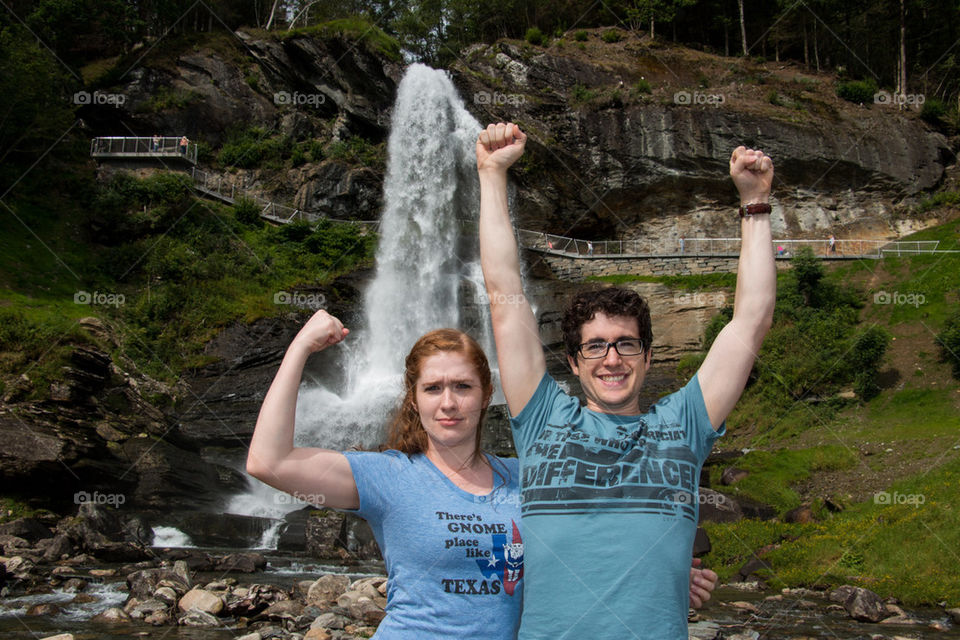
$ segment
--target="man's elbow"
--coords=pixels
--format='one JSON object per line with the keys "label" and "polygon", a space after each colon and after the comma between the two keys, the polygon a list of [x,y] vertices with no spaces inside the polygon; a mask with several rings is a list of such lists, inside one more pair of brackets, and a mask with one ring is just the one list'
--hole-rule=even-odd
{"label": "man's elbow", "polygon": [[258,457],[254,455],[252,449],[248,454],[246,461],[246,473],[254,478],[261,479],[266,475],[266,467]]}

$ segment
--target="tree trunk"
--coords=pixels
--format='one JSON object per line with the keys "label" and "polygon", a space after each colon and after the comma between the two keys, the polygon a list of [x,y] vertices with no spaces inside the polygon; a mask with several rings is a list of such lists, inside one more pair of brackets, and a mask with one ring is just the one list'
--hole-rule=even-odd
{"label": "tree trunk", "polygon": [[744,7],[743,0],[738,0],[739,9],[740,25],[742,44],[743,56],[748,56],[748,48],[746,35],[744,11]]}
{"label": "tree trunk", "polygon": [[276,10],[279,0],[275,0],[270,11],[269,19],[268,20],[265,29],[268,30],[270,29],[273,22]]}
{"label": "tree trunk", "polygon": [[899,72],[897,81],[898,85],[898,93],[905,94],[907,90],[906,81],[907,83],[906,72],[906,48],[905,41],[906,37],[905,16],[905,0],[900,0],[900,43],[899,58],[898,62]]}
{"label": "tree trunk", "polygon": [[803,19],[803,43],[804,65],[806,69],[810,69],[809,58],[808,35],[807,29],[807,25],[806,16]]}
{"label": "tree trunk", "polygon": [[817,25],[816,19],[813,23],[813,50],[815,63],[817,72],[820,72],[820,65],[818,48]]}
{"label": "tree trunk", "polygon": [[651,40],[653,40],[655,36],[654,31],[655,24],[654,23],[654,19],[651,15],[650,22],[650,27],[649,31]]}

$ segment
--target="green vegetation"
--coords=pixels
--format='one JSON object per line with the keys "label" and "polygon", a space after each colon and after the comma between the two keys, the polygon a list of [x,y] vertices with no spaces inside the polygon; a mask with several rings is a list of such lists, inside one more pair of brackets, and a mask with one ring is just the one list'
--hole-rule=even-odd
{"label": "green vegetation", "polygon": [[948,111],[947,105],[943,101],[936,98],[932,98],[925,100],[921,110],[921,118],[933,125],[939,124],[940,119],[946,115]]}
{"label": "green vegetation", "polygon": [[874,499],[853,505],[837,515],[816,508],[820,521],[809,524],[789,524],[748,520],[730,524],[705,524],[714,549],[704,559],[724,580],[732,575],[760,548],[775,546],[761,557],[774,570],[758,572],[773,588],[804,586],[812,588],[828,588],[846,584],[856,584],[870,589],[885,597],[898,597],[906,606],[931,605],[946,600],[952,607],[960,603],[960,584],[950,563],[943,562],[960,544],[960,512],[955,507],[956,488],[960,482],[960,461],[954,460],[941,466],[895,483],[889,487],[878,487]]}
{"label": "green vegetation", "polygon": [[855,81],[839,82],[836,90],[837,96],[850,102],[861,104],[873,104],[874,96],[878,89],[876,82],[872,80],[865,81]]}
{"label": "green vegetation", "polygon": [[538,27],[532,27],[527,30],[525,36],[525,40],[532,45],[539,46],[543,45],[545,39],[544,35]]}
{"label": "green vegetation", "polygon": [[389,35],[373,22],[361,16],[353,16],[331,20],[310,26],[291,30],[278,35],[278,39],[285,40],[297,37],[309,36],[326,38],[333,37],[338,37],[355,42],[362,42],[369,50],[387,57],[396,62],[402,62],[403,58],[400,49],[400,43],[396,38]]}
{"label": "green vegetation", "polygon": [[293,143],[287,136],[272,135],[261,127],[250,127],[235,131],[230,135],[222,147],[217,158],[219,164],[229,167],[250,168],[265,166],[269,168],[282,168],[286,160],[291,159]]}
{"label": "green vegetation", "polygon": [[324,155],[330,158],[340,160],[349,164],[357,164],[374,168],[384,168],[386,163],[386,143],[375,144],[361,137],[353,137],[343,141],[334,141],[326,149]]}
{"label": "green vegetation", "polygon": [[652,88],[649,82],[642,78],[634,84],[634,91],[638,94],[649,94],[652,92]]}
{"label": "green vegetation", "polygon": [[[8,280],[0,283],[10,308],[0,307],[0,374],[21,374],[27,366],[34,390],[32,398],[44,397],[52,380],[58,379],[71,345],[93,340],[77,327],[78,318],[96,315],[118,331],[123,351],[150,375],[172,382],[184,369],[204,364],[203,346],[224,326],[290,310],[274,301],[276,293],[325,284],[372,259],[375,237],[360,227],[325,221],[315,227],[305,224],[265,227],[253,214],[256,207],[242,200],[231,208],[192,198],[187,177],[163,172],[143,180],[121,173],[93,194],[94,206],[53,200],[54,210],[21,205],[17,209],[64,263],[45,250],[37,251],[34,235],[9,217],[2,218],[2,260],[0,271]],[[99,293],[106,303],[78,304],[73,301],[77,292]],[[88,238],[72,237],[78,228],[87,230]],[[59,223],[58,216],[74,221],[70,226]]]}
{"label": "green vegetation", "polygon": [[936,342],[940,350],[941,358],[950,364],[954,378],[960,379],[960,312],[956,312],[947,320],[943,329],[936,337]]}
{"label": "green vegetation", "polygon": [[586,30],[577,30],[574,34],[574,39],[578,42],[585,42],[588,38],[588,34]]}
{"label": "green vegetation", "polygon": [[622,33],[617,29],[609,29],[604,31],[601,35],[601,39],[607,43],[615,43],[620,42],[623,38]]}
{"label": "green vegetation", "polygon": [[175,90],[165,86],[159,86],[152,94],[150,99],[137,105],[136,111],[139,113],[158,113],[170,110],[180,110],[197,101],[202,97],[195,91]]}
{"label": "green vegetation", "polygon": [[917,208],[917,213],[924,213],[930,210],[940,208],[946,205],[960,205],[960,192],[956,191],[941,191],[921,201]]}

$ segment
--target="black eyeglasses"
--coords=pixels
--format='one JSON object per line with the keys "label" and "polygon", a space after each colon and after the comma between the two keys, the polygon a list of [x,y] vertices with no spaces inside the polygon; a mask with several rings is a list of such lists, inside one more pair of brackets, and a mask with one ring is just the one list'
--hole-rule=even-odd
{"label": "black eyeglasses", "polygon": [[636,356],[642,354],[644,349],[642,341],[638,338],[627,338],[618,340],[614,342],[591,342],[580,344],[578,348],[579,354],[585,359],[597,359],[606,357],[610,347],[613,347],[620,356]]}

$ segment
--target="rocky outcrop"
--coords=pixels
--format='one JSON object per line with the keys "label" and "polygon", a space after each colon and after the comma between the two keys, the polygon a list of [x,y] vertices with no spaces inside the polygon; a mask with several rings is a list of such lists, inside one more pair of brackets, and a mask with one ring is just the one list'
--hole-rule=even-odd
{"label": "rocky outcrop", "polygon": [[[729,154],[739,144],[760,147],[775,160],[777,175],[773,220],[775,234],[804,235],[841,227],[890,235],[890,216],[902,199],[939,185],[951,156],[946,140],[912,114],[849,104],[832,95],[832,77],[808,75],[806,82],[822,88],[805,93],[803,110],[774,107],[765,97],[770,88],[804,75],[802,69],[768,64],[748,70],[764,80],[763,88],[730,71],[729,59],[676,48],[649,50],[649,44],[630,39],[603,52],[558,51],[505,42],[470,47],[453,66],[454,79],[481,121],[512,120],[522,123],[531,134],[516,211],[520,227],[575,237],[608,239],[642,237],[735,237],[739,220],[730,213],[736,197],[727,175]],[[721,103],[700,104],[682,97],[699,94],[723,96]],[[638,94],[632,87],[642,76],[654,87],[652,95]]]}

